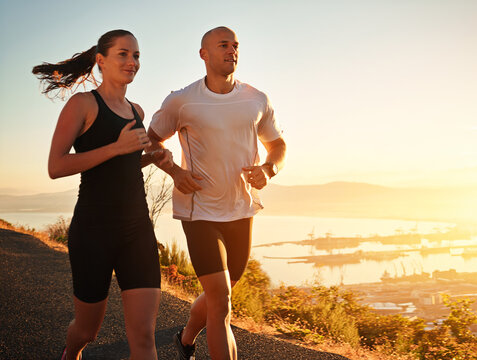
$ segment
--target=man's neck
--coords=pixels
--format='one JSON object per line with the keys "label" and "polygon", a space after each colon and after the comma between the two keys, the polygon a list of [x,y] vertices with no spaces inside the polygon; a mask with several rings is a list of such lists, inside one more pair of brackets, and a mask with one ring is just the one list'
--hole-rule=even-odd
{"label": "man's neck", "polygon": [[235,85],[234,75],[232,74],[225,76],[216,76],[208,74],[205,79],[205,84],[209,90],[215,93],[222,94],[226,94],[232,91]]}

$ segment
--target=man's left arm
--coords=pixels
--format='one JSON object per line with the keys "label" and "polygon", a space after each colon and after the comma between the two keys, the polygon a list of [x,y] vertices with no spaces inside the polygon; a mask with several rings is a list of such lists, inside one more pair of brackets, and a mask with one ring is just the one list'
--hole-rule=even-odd
{"label": "man's left arm", "polygon": [[245,167],[242,169],[248,172],[247,176],[247,180],[253,188],[261,189],[267,185],[269,180],[279,172],[283,168],[286,152],[286,144],[283,138],[281,137],[269,142],[262,142],[267,152],[267,156],[266,160],[262,165]]}

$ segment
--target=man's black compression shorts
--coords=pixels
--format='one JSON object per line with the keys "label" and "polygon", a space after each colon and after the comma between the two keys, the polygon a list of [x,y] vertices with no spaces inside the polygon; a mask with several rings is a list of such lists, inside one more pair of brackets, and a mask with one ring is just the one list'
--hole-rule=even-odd
{"label": "man's black compression shorts", "polygon": [[226,270],[229,270],[231,281],[238,281],[243,273],[246,267],[250,253],[251,243],[252,217],[228,222],[217,222],[200,220],[196,221],[182,221],[182,225],[187,239],[189,253],[193,267],[198,277]]}

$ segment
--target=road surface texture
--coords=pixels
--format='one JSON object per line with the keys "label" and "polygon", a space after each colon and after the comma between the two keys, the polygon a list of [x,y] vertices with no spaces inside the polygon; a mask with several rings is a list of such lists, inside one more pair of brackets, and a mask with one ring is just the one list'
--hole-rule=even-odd
{"label": "road surface texture", "polygon": [[[58,359],[64,345],[66,330],[73,315],[71,273],[67,254],[53,250],[31,235],[22,234],[11,230],[0,229],[0,360]],[[306,360],[310,359],[327,360],[347,360],[344,356],[304,348],[275,338],[271,336],[252,333],[236,327],[232,327],[237,341],[239,359],[259,360],[264,359]],[[88,345],[83,354],[83,360],[104,359],[128,359],[129,351],[124,326],[119,287],[114,279],[111,286],[107,312],[100,332],[96,341]],[[190,304],[164,292],[159,311],[155,335],[158,359],[175,359],[175,350],[171,337],[186,323]],[[206,337],[204,331],[198,338],[196,360],[210,359],[207,350]]]}

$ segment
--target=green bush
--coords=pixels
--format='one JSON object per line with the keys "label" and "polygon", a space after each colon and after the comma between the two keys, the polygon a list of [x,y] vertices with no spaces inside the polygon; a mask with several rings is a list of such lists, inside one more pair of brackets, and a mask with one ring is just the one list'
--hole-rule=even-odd
{"label": "green bush", "polygon": [[67,245],[68,241],[68,232],[71,221],[71,218],[67,219],[61,216],[60,216],[54,224],[47,225],[45,230],[49,236],[50,239],[57,242]]}
{"label": "green bush", "polygon": [[446,326],[440,326],[428,331],[423,331],[417,343],[412,346],[412,352],[416,355],[418,360],[473,360],[477,359],[477,346],[470,344],[459,344],[452,335],[450,329]]}
{"label": "green bush", "polygon": [[176,240],[174,239],[170,247],[167,247],[159,243],[160,259],[161,265],[167,267],[171,265],[177,265],[177,272],[183,275],[188,276],[195,275],[193,267],[186,252],[180,249]]}
{"label": "green bush", "polygon": [[173,240],[170,247],[166,247],[159,242],[158,246],[160,253],[160,261],[162,269],[162,273],[167,278],[169,282],[179,286],[185,291],[191,295],[198,296],[203,290],[187,254],[185,251],[179,248],[177,241]]}
{"label": "green bush", "polygon": [[259,262],[255,260],[251,259],[248,264],[246,269],[242,277],[233,288],[232,295],[232,311],[238,316],[247,316],[252,318],[256,321],[263,321],[265,310],[268,304],[270,297],[269,290],[270,284],[270,280],[267,274],[262,270]]}
{"label": "green bush", "polygon": [[424,322],[421,318],[412,320],[400,315],[378,315],[371,310],[357,318],[357,324],[361,340],[361,344],[370,348],[374,348],[379,345],[398,353],[404,354],[409,352],[414,344],[418,341],[419,336],[424,330]]}
{"label": "green bush", "polygon": [[448,326],[453,335],[459,343],[476,343],[477,339],[470,330],[470,326],[477,323],[477,314],[471,310],[471,306],[474,302],[473,300],[465,298],[461,299],[452,299],[449,295],[443,294],[443,303],[451,310],[448,318],[444,321],[444,325]]}
{"label": "green bush", "polygon": [[290,324],[294,325],[293,330],[297,334],[296,328],[305,329],[311,331],[315,335],[328,337],[340,342],[345,342],[355,346],[359,344],[359,336],[356,321],[347,311],[349,305],[345,299],[341,297],[339,291],[335,288],[316,287],[310,292],[291,286],[286,287],[282,286],[273,296],[269,312],[269,319],[277,325],[279,330],[283,331],[290,328],[289,326],[283,326],[283,324]]}

